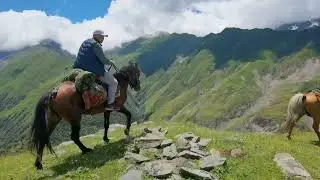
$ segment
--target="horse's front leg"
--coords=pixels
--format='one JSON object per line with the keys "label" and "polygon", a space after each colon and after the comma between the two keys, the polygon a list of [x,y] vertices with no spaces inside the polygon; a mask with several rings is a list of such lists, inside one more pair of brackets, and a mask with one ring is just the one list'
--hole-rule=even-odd
{"label": "horse's front leg", "polygon": [[313,124],[313,128],[318,137],[319,141],[320,144],[320,134],[319,130],[320,118],[316,117],[317,118],[314,118]]}
{"label": "horse's front leg", "polygon": [[82,152],[84,154],[88,153],[86,152],[90,152],[93,150],[89,148],[88,148],[84,145],[83,144],[80,140],[80,121],[76,122],[72,122],[71,125],[71,130],[72,130],[71,134],[71,138],[74,142],[79,148]]}
{"label": "horse's front leg", "polygon": [[103,140],[106,142],[109,142],[108,135],[109,123],[110,113],[112,112],[108,111],[105,111],[104,114],[104,130],[105,128]]}
{"label": "horse's front leg", "polygon": [[123,107],[120,108],[119,112],[124,113],[127,119],[126,129],[124,131],[125,135],[129,136],[130,129],[131,125],[131,115],[130,111],[123,106]]}

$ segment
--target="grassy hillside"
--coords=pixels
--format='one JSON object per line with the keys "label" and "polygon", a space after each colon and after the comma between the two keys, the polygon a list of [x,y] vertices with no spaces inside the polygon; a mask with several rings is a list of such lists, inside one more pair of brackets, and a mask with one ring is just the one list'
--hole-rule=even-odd
{"label": "grassy hillside", "polygon": [[[183,123],[158,121],[147,125],[139,125],[133,126],[133,136],[139,135],[144,127],[156,127],[160,126],[168,130],[168,137],[174,139],[175,135],[186,132],[192,132],[201,137],[214,139],[209,145],[208,150],[213,149],[225,152],[234,148],[241,148],[246,154],[246,156],[236,158],[225,155],[227,158],[227,164],[211,171],[218,175],[220,179],[283,179],[284,175],[273,160],[275,154],[279,152],[288,152],[301,163],[314,179],[319,179],[320,175],[318,168],[320,157],[314,155],[318,153],[319,148],[313,141],[317,139],[313,133],[307,132],[294,134],[292,141],[288,141],[284,136],[274,134],[260,133],[244,133],[218,132],[208,128],[199,127],[192,123]],[[82,155],[74,144],[62,145],[55,147],[55,150],[58,154],[58,159],[46,153],[44,157],[44,165],[45,169],[42,171],[36,171],[33,167],[34,156],[28,152],[0,157],[1,164],[0,165],[0,175],[1,179],[25,179],[52,179],[56,178],[69,179],[117,179],[126,172],[126,170],[130,165],[123,158],[126,148],[124,141],[124,135],[122,129],[110,133],[111,140],[109,144],[104,144],[102,140],[102,134],[99,133],[94,136],[85,137],[83,140],[88,146],[94,147],[94,151],[90,154]]]}
{"label": "grassy hillside", "polygon": [[177,58],[174,64],[166,71],[161,70],[146,79],[143,83],[143,95],[146,99],[145,104],[147,112],[153,113],[150,117],[151,120],[192,121],[204,125],[221,129],[242,129],[254,119],[270,119],[272,122],[266,125],[274,126],[273,129],[283,120],[286,115],[287,104],[292,94],[301,90],[309,90],[318,86],[318,82],[317,69],[313,71],[308,71],[309,67],[320,68],[319,61],[313,61],[312,58],[316,58],[317,54],[311,49],[307,47],[296,53],[279,59],[270,51],[265,51],[254,61],[245,63],[234,61],[229,61],[229,65],[223,69],[215,69],[215,56],[205,49],[194,56],[183,58]]}

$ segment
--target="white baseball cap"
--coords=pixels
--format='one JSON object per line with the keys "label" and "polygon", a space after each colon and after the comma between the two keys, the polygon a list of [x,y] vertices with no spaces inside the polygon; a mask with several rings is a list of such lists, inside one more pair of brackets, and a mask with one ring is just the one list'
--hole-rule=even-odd
{"label": "white baseball cap", "polygon": [[103,33],[105,32],[101,30],[95,30],[93,33],[93,35],[101,35],[105,37],[108,37],[108,35]]}

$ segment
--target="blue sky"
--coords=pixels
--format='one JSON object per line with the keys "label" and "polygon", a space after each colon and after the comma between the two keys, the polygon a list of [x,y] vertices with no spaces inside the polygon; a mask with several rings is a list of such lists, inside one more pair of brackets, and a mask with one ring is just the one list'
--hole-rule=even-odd
{"label": "blue sky", "polygon": [[65,17],[69,19],[73,22],[77,22],[81,21],[85,19],[89,20],[98,17],[103,17],[107,12],[110,5],[111,0],[1,0],[0,11],[7,11],[11,9],[16,11],[31,10],[38,10],[45,11],[49,15],[57,15]]}

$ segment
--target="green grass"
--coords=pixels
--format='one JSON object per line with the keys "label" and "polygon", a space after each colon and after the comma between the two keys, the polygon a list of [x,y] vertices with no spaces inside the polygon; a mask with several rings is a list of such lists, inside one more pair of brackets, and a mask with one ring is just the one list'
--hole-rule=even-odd
{"label": "green grass", "polygon": [[[135,136],[145,127],[154,127],[161,126],[167,129],[169,132],[167,136],[173,139],[175,135],[186,132],[192,132],[203,138],[213,138],[207,149],[228,150],[235,148],[242,148],[247,155],[243,157],[237,158],[227,157],[227,165],[212,171],[222,179],[283,179],[283,175],[281,171],[273,160],[274,155],[279,152],[288,152],[294,157],[307,169],[314,179],[320,179],[320,173],[318,169],[320,159],[317,155],[320,147],[313,142],[317,140],[315,134],[311,132],[298,132],[293,135],[293,140],[289,141],[282,135],[259,133],[242,133],[220,132],[207,128],[200,127],[192,123],[188,122],[183,123],[158,121],[148,125],[139,125],[133,126],[132,134]],[[33,168],[34,156],[27,152],[19,154],[0,157],[0,179],[22,179],[26,178],[33,179],[53,179],[58,177],[64,179],[118,179],[129,165],[123,158],[125,152],[124,135],[122,130],[118,130],[109,134],[109,137],[112,138],[109,144],[102,143],[102,134],[98,133],[97,136],[84,138],[84,143],[88,146],[94,148],[94,152],[85,155],[81,155],[79,149],[73,144],[63,146],[59,148],[55,147],[56,152],[65,152],[56,158],[46,153],[44,157],[44,171],[37,171]]]}

